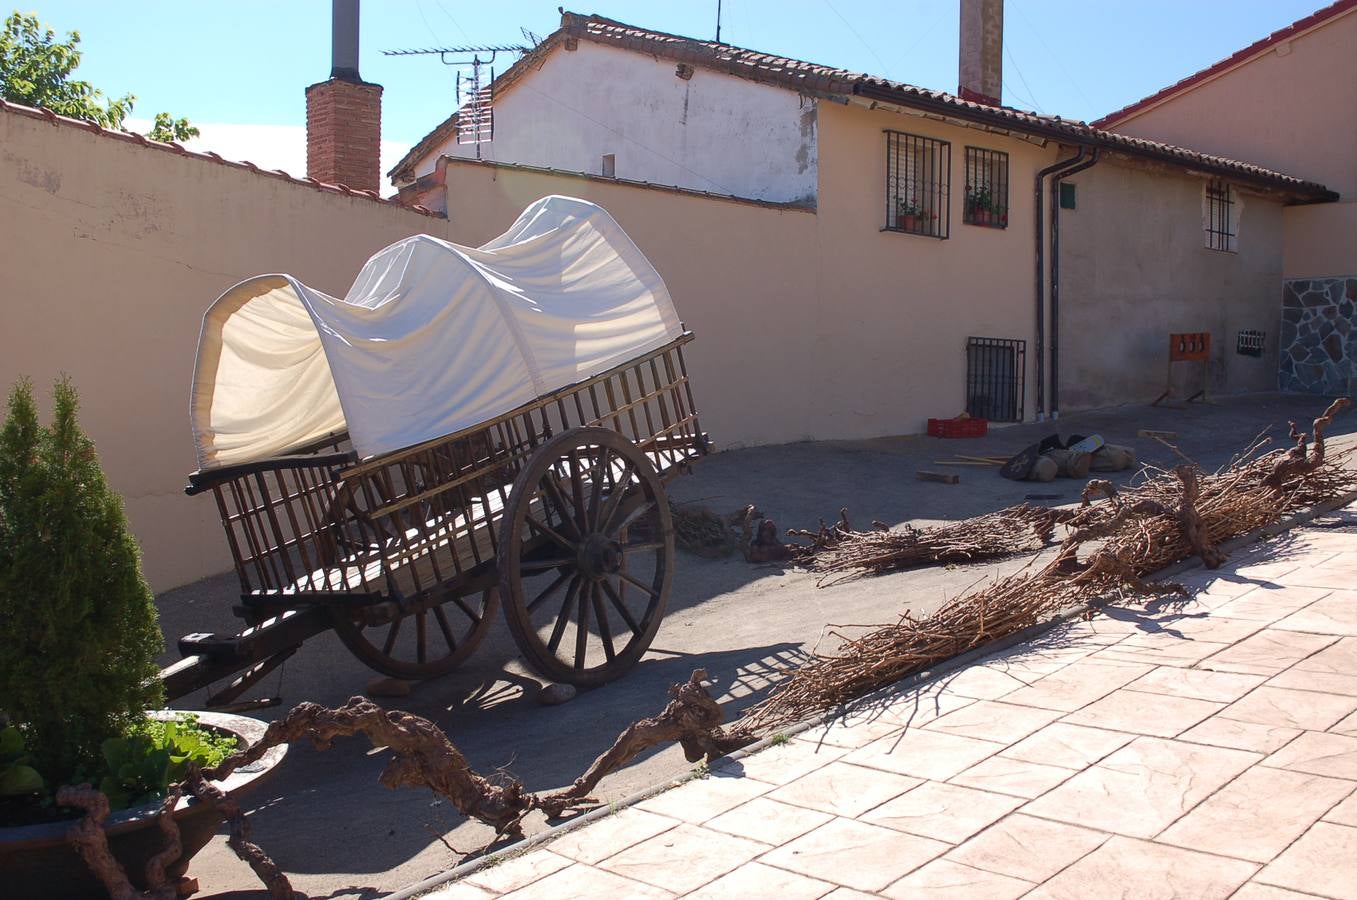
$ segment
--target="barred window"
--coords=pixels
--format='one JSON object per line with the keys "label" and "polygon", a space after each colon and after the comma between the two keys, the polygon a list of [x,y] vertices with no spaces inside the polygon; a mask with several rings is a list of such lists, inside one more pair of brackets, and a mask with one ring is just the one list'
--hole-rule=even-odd
{"label": "barred window", "polygon": [[887,131],[886,222],[885,229],[946,239],[949,235],[949,200],[950,142],[894,131]]}
{"label": "barred window", "polygon": [[1205,247],[1213,250],[1233,252],[1237,251],[1237,236],[1240,205],[1235,193],[1229,184],[1219,180],[1214,180],[1205,185],[1204,214]]}
{"label": "barred window", "polygon": [[1008,184],[1009,162],[1008,153],[967,146],[965,150],[965,201],[963,209],[963,221],[967,224],[996,228],[1006,228],[1008,221]]}

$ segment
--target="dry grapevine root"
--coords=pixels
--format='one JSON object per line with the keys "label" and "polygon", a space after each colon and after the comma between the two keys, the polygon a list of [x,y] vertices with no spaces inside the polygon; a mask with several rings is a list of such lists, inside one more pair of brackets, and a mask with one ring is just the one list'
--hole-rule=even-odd
{"label": "dry grapevine root", "polygon": [[[1087,598],[1182,590],[1175,585],[1146,585],[1142,579],[1172,563],[1197,555],[1209,569],[1226,561],[1220,543],[1275,522],[1285,515],[1339,497],[1357,487],[1357,473],[1344,464],[1347,453],[1327,456],[1323,434],[1335,415],[1351,404],[1340,398],[1313,422],[1313,448],[1292,423],[1290,450],[1260,453],[1266,441],[1257,441],[1221,470],[1206,476],[1190,464],[1157,474],[1136,487],[1119,492],[1107,481],[1090,481],[1081,509],[1055,514],[1068,531],[1054,558],[1034,573],[1009,576],[953,600],[925,618],[905,614],[900,620],[854,637],[836,633],[842,644],[833,655],[823,655],[796,669],[741,721],[754,732],[774,730],[835,707],[974,648],[1015,633]],[[840,533],[855,535],[842,565],[878,571],[867,544],[845,527]],[[997,526],[1005,534],[1019,533],[1028,523],[1023,519]],[[965,533],[972,523],[1013,513],[1009,510],[955,524]],[[832,551],[833,531],[824,543]]]}
{"label": "dry grapevine root", "polygon": [[283,870],[250,838],[249,825],[239,807],[211,783],[261,759],[274,746],[307,739],[318,750],[328,749],[335,738],[365,734],[375,747],[386,747],[392,755],[378,781],[386,787],[425,786],[447,799],[459,812],[493,827],[497,836],[521,837],[521,822],[528,813],[539,809],[552,818],[597,804],[588,794],[607,776],[649,747],[673,741],[680,743],[689,761],[722,756],[757,739],[749,731],[722,729],[722,709],[701,685],[708,673],[698,668],[687,682],[670,687],[670,700],[659,714],[631,724],[570,788],[543,795],[528,793],[518,779],[506,778],[497,783],[477,774],[440,728],[428,720],[409,713],[385,710],[365,698],[355,697],[338,709],[303,702],[269,726],[260,741],[207,770],[192,769],[182,784],[173,786],[159,817],[168,845],[148,866],[149,895],[136,891],[111,853],[101,824],[108,814],[108,798],[87,785],[62,789],[57,802],[87,812],[72,829],[70,840],[116,900],[175,898],[176,888],[167,884],[163,870],[179,857],[178,831],[169,812],[183,791],[220,810],[230,826],[229,847],[250,865],[272,896],[281,899],[296,896]]}
{"label": "dry grapevine root", "polygon": [[821,521],[819,531],[789,530],[789,536],[810,538],[811,544],[791,545],[792,556],[814,571],[823,572],[820,585],[867,574],[876,574],[920,565],[974,562],[1000,558],[1038,550],[1049,543],[1060,517],[1057,511],[1024,504],[991,513],[934,527],[893,529],[883,523],[873,522],[871,531],[856,531],[850,526],[846,509],[840,511],[840,520],[831,526]]}

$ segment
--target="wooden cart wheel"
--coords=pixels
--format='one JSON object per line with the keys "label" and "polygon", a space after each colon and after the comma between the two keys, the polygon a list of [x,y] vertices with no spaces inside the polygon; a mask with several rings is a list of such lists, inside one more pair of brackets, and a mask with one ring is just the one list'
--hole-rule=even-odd
{"label": "wooden cart wheel", "polygon": [[[498,590],[492,587],[479,595],[447,593],[388,621],[370,622],[359,611],[336,603],[330,610],[334,629],[345,646],[362,662],[382,674],[410,680],[426,680],[444,676],[462,664],[476,650],[489,631],[499,607]],[[334,554],[382,553],[379,533],[356,504],[347,485],[339,491],[327,511],[333,528]]]}
{"label": "wooden cart wheel", "polygon": [[409,613],[385,623],[367,624],[350,611],[337,607],[332,610],[334,628],[340,639],[353,654],[372,669],[387,675],[410,680],[428,680],[448,674],[466,661],[484,639],[495,617],[499,603],[496,589],[491,588],[480,595],[451,596],[442,603]]}
{"label": "wooden cart wheel", "polygon": [[[532,666],[550,679],[587,687],[617,678],[635,665],[655,637],[666,606],[673,567],[674,537],[672,519],[662,483],[646,455],[622,434],[605,428],[585,427],[559,433],[540,446],[514,484],[504,516],[499,547],[500,585],[511,633]],[[640,531],[643,519],[646,535],[628,540],[628,530]]]}

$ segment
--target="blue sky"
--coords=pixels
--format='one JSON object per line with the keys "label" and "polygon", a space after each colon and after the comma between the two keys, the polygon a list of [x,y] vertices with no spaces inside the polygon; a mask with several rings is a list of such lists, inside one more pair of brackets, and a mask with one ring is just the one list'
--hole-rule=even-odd
{"label": "blue sky", "polygon": [[[85,57],[79,73],[109,94],[136,93],[139,119],[163,110],[192,119],[204,129],[197,147],[301,174],[304,167],[304,88],[329,74],[329,0],[135,0],[126,3],[89,0],[31,0],[19,8],[33,12],[58,31],[80,30]],[[1088,121],[1159,89],[1310,13],[1324,4],[1317,0],[1006,0],[1004,103]],[[946,0],[723,0],[722,39],[733,44],[885,76],[930,88],[956,91],[958,2]],[[361,70],[365,79],[384,85],[383,134],[388,164],[447,115],[454,106],[454,71],[433,57],[385,58],[381,50],[442,45],[522,43],[521,27],[545,36],[559,24],[558,0],[362,0]],[[630,23],[697,37],[714,37],[717,0],[670,2],[592,0],[574,11],[593,12]]]}

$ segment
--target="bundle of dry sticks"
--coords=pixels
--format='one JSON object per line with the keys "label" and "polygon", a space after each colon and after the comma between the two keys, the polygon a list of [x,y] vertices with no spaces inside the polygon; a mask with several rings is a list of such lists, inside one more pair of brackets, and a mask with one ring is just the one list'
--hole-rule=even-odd
{"label": "bundle of dry sticks", "polygon": [[[836,633],[842,644],[833,654],[820,656],[798,668],[742,720],[741,725],[755,731],[774,730],[835,707],[957,655],[1022,630],[1077,604],[1126,594],[1181,590],[1173,585],[1147,585],[1140,579],[1174,562],[1198,555],[1209,569],[1219,566],[1226,557],[1218,545],[1316,504],[1337,499],[1357,489],[1357,472],[1347,464],[1350,451],[1326,455],[1323,435],[1333,416],[1350,404],[1347,398],[1335,401],[1313,424],[1313,447],[1292,423],[1290,450],[1265,452],[1266,440],[1257,441],[1219,471],[1204,475],[1192,464],[1157,473],[1138,486],[1118,493],[1109,482],[1094,480],[1085,490],[1082,508],[1056,513],[1067,532],[1055,556],[1038,569],[1003,578],[949,601],[929,616],[917,619],[907,612],[899,621],[852,636]],[[1031,525],[1022,516],[999,527],[1002,533],[1019,533]],[[852,555],[840,555],[840,560],[880,559],[856,550],[864,542],[854,537]]]}
{"label": "bundle of dry sticks", "polygon": [[849,522],[846,509],[840,511],[840,520],[830,527],[822,520],[818,531],[789,530],[789,536],[810,538],[811,544],[788,544],[794,559],[814,571],[824,573],[820,585],[848,578],[922,565],[979,562],[1038,550],[1050,543],[1055,527],[1061,519],[1059,511],[1023,504],[987,514],[931,527],[891,529],[885,523],[873,522],[871,531],[855,531]]}

